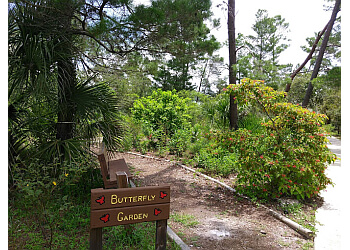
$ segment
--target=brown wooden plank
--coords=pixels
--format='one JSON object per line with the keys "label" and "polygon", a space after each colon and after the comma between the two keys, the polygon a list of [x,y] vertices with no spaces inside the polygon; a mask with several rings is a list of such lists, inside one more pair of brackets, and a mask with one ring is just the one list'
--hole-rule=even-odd
{"label": "brown wooden plank", "polygon": [[109,161],[109,170],[110,180],[112,181],[116,180],[115,172],[125,172],[127,175],[128,179],[130,179],[133,177],[124,159],[123,158],[121,159]]}
{"label": "brown wooden plank", "polygon": [[105,188],[107,188],[108,184],[109,184],[108,175],[108,167],[106,159],[104,154],[99,154],[98,157],[99,163],[100,161],[101,172]]}
{"label": "brown wooden plank", "polygon": [[169,218],[170,208],[170,203],[166,203],[164,204],[158,204],[141,206],[129,207],[118,208],[98,210],[92,210],[90,220],[90,228],[99,228],[113,226],[123,225],[149,221],[164,220]]}
{"label": "brown wooden plank", "polygon": [[100,188],[98,189],[91,189],[91,210],[104,209],[122,207],[126,207],[146,205],[164,203],[170,203],[170,186],[162,185],[164,186],[137,187],[135,188],[109,189],[104,189]]}
{"label": "brown wooden plank", "polygon": [[114,189],[118,187],[118,185],[117,180],[113,181],[107,181],[107,182],[104,186],[104,188],[109,189],[115,188]]}

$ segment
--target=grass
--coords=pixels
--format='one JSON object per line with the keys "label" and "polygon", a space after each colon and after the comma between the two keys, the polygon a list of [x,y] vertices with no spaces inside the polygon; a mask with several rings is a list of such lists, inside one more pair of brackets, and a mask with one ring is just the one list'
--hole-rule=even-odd
{"label": "grass", "polygon": [[[129,235],[123,226],[113,227],[108,227],[104,229],[103,238],[104,236],[104,246],[107,249],[131,249],[136,250],[140,249],[147,250],[153,250],[155,246],[155,233],[156,231],[155,222],[145,222],[131,225],[132,229],[132,233]],[[175,243],[168,240],[167,243],[167,249],[180,249]]]}
{"label": "grass", "polygon": [[314,245],[313,242],[308,242],[304,244],[303,243],[302,248],[304,250],[309,250],[314,249]]}
{"label": "grass", "polygon": [[296,222],[297,223],[310,230],[314,233],[316,233],[316,223],[317,223],[315,214],[316,208],[309,209],[303,204],[298,202],[296,203],[285,204],[280,207],[281,211],[287,212],[289,218]]}
{"label": "grass", "polygon": [[174,213],[170,215],[170,219],[176,222],[180,223],[186,227],[194,227],[198,225],[200,223],[196,220],[195,216],[188,214],[178,213]]}
{"label": "grass", "polygon": [[282,240],[279,240],[278,243],[280,246],[284,247],[288,247],[292,244],[290,242],[286,242]]}
{"label": "grass", "polygon": [[[8,224],[8,245],[9,249],[89,249],[90,213],[90,203],[72,204],[61,206],[59,198],[48,202],[45,210],[42,210],[38,207],[32,206],[28,200],[10,200],[8,210],[9,223]],[[124,226],[110,227],[103,228],[103,249],[154,249],[155,245],[155,237],[156,231],[154,222],[131,224],[133,229],[131,234],[128,234]],[[180,249],[175,242],[171,242],[168,237],[167,244],[167,249]]]}

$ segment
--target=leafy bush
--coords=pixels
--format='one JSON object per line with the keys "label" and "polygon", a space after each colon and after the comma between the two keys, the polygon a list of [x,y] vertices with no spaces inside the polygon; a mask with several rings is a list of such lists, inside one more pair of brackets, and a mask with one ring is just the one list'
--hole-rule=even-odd
{"label": "leafy bush", "polygon": [[178,156],[182,156],[183,152],[185,152],[191,142],[191,130],[180,129],[175,132],[167,144],[169,148],[171,154],[174,154]]}
{"label": "leafy bush", "polygon": [[234,172],[237,165],[237,158],[236,153],[231,150],[229,151],[225,141],[221,140],[221,136],[217,136],[222,133],[212,131],[204,134],[204,140],[201,140],[202,146],[198,153],[197,152],[194,159],[197,163],[197,168],[202,168],[205,173],[210,174],[218,175],[226,177],[227,176]]}
{"label": "leafy bush", "polygon": [[236,101],[244,103],[250,102],[259,106],[265,112],[268,121],[262,123],[263,133],[253,133],[246,129],[240,129],[236,131],[221,135],[220,141],[226,141],[226,146],[238,152],[238,190],[252,196],[267,197],[279,197],[283,195],[290,195],[299,199],[310,198],[332,182],[325,174],[326,164],[335,161],[336,156],[326,147],[327,139],[321,126],[325,120],[326,116],[312,112],[297,105],[289,103],[277,102],[279,100],[283,100],[284,92],[278,92],[264,85],[259,81],[244,79],[240,85],[228,85],[227,91],[235,96]]}
{"label": "leafy bush", "polygon": [[206,148],[200,151],[197,155],[195,159],[198,163],[197,167],[203,168],[204,172],[211,174],[218,175],[225,177],[229,175],[234,172],[236,164],[237,158],[236,160],[236,155],[232,153],[227,154],[229,153],[223,154],[222,152],[225,150],[218,149],[215,151],[223,151],[220,153],[218,152],[211,153],[213,152],[211,152]]}
{"label": "leafy bush", "polygon": [[263,119],[254,114],[249,114],[245,116],[238,120],[238,127],[241,128],[245,128],[245,129],[253,131],[253,133],[260,133],[262,130],[261,123],[263,120]]}
{"label": "leafy bush", "polygon": [[[86,155],[86,158],[80,158],[73,162],[58,169],[56,164],[51,164],[43,163],[38,159],[33,159],[31,165],[15,165],[11,168],[12,176],[9,195],[9,207],[19,208],[32,220],[36,228],[40,229],[38,237],[43,239],[44,248],[51,248],[57,239],[55,233],[61,230],[66,231],[66,224],[62,223],[62,214],[69,215],[68,211],[84,203],[90,199],[90,189],[103,186],[102,178],[99,170],[94,163],[92,156]],[[9,223],[14,227],[18,222],[17,218]],[[84,220],[88,220],[88,214],[83,215]],[[80,221],[77,226],[71,225],[76,229],[81,225]],[[16,212],[9,214],[11,217],[15,217]],[[12,237],[18,233],[11,231]],[[59,174],[53,174],[60,169]]]}
{"label": "leafy bush", "polygon": [[137,122],[141,122],[145,124],[149,130],[153,132],[160,131],[166,135],[166,137],[170,136],[174,134],[176,130],[185,128],[189,125],[189,121],[190,117],[188,114],[188,107],[186,103],[189,100],[180,98],[177,94],[175,90],[171,91],[163,91],[159,89],[155,91],[154,90],[151,96],[145,97],[135,101],[132,111],[133,116]]}

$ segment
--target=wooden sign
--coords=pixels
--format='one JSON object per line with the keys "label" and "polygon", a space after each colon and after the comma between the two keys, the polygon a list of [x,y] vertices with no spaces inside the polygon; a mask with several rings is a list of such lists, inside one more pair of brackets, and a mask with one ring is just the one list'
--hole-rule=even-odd
{"label": "wooden sign", "polygon": [[163,203],[170,203],[170,186],[155,186],[153,187],[140,187],[132,188],[110,189],[104,189],[100,188],[91,190],[91,210],[125,207],[156,204]]}
{"label": "wooden sign", "polygon": [[123,225],[136,223],[150,221],[163,220],[169,218],[170,207],[170,203],[166,203],[164,204],[160,204],[140,206],[118,208],[114,209],[98,210],[91,211],[91,228],[95,228],[113,226]]}
{"label": "wooden sign", "polygon": [[149,221],[165,220],[169,218],[170,208],[170,186],[157,186],[153,187],[124,188],[118,189],[91,189],[91,211],[90,228],[96,228],[130,224]]}

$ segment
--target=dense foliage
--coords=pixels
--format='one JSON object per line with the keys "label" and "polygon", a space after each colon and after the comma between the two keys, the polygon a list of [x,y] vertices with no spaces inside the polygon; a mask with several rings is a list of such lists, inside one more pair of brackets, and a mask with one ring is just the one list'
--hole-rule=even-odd
{"label": "dense foliage", "polygon": [[321,126],[325,122],[326,115],[317,114],[294,104],[281,102],[285,92],[278,92],[256,81],[246,79],[239,85],[230,85],[227,89],[229,93],[233,93],[239,103],[252,102],[258,105],[266,114],[268,119],[261,124],[264,129],[262,133],[255,134],[245,129],[231,133],[221,139],[238,148],[238,186],[240,190],[259,196],[272,196],[291,195],[300,199],[309,198],[325,188],[331,181],[324,173],[327,164],[332,162],[337,158],[329,150],[326,145],[327,139]]}
{"label": "dense foliage", "polygon": [[[290,77],[292,65],[279,65],[278,59],[287,46],[288,23],[280,16],[269,17],[266,10],[258,10],[252,36],[237,35],[237,64],[232,68],[241,84],[226,86],[227,79],[222,72],[227,69],[222,57],[215,53],[222,45],[209,33],[221,23],[211,15],[211,0],[156,0],[147,5],[134,5],[132,0],[59,0],[14,0],[8,4],[8,101],[9,232],[10,246],[14,248],[88,248],[89,189],[103,186],[94,151],[97,141],[103,141],[109,151],[136,150],[145,153],[149,152],[181,160],[210,175],[231,178],[239,191],[253,197],[272,198],[285,196],[301,199],[313,197],[332,182],[325,174],[326,165],[336,159],[326,146],[327,140],[324,129],[341,131],[340,99],[341,87],[341,68],[333,66],[333,59],[340,59],[340,18],[335,26],[320,74],[313,82],[314,90],[308,110],[299,106],[306,89],[309,77],[307,72],[296,76],[287,95],[279,91]],[[154,227],[140,226],[142,230],[135,230],[134,236],[128,238],[123,230],[108,230],[107,237],[126,240],[128,247],[148,239],[142,232]],[[238,108],[238,130],[229,131],[229,109],[231,100],[229,95],[233,96]],[[151,244],[145,241],[138,248],[145,249]],[[244,77],[266,80],[265,82],[249,80]],[[310,38],[308,42],[311,48],[314,39]],[[73,239],[70,235],[84,235]],[[108,247],[114,243],[107,239]]]}
{"label": "dense foliage", "polygon": [[152,95],[140,99],[135,101],[134,106],[132,112],[135,119],[143,122],[148,125],[151,130],[151,133],[157,133],[158,131],[162,134],[169,135],[173,135],[178,129],[182,129],[188,125],[188,121],[190,117],[188,115],[188,107],[186,103],[186,99],[179,98],[175,91],[165,91],[157,90],[152,93]]}
{"label": "dense foliage", "polygon": [[[341,129],[341,67],[334,67],[323,75],[313,80],[314,92],[311,97],[309,105],[310,109],[320,113],[326,114],[327,116],[326,124],[330,127],[328,131],[333,131],[340,135]],[[306,87],[305,82],[307,82],[310,77],[310,74],[304,74],[296,77],[293,81],[292,87],[288,93],[287,98],[288,102],[295,104],[301,103],[304,97],[306,91]]]}

